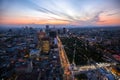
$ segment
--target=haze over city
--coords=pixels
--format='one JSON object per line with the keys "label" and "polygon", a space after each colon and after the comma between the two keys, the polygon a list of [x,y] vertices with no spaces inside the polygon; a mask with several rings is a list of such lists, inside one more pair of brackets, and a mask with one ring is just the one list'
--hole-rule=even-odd
{"label": "haze over city", "polygon": [[118,0],[80,0],[0,0],[0,25],[17,25],[36,24],[40,24],[45,25],[43,24],[61,25],[69,25],[86,26],[119,26],[120,24],[120,5],[119,7],[120,1]]}

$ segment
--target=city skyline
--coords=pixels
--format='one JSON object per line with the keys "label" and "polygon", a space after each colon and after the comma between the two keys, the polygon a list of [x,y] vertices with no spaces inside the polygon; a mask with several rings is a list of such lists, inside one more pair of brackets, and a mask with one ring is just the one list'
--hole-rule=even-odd
{"label": "city skyline", "polygon": [[0,3],[1,7],[0,8],[0,25],[7,24],[21,24],[19,25],[26,24],[51,24],[64,25],[68,24],[70,25],[87,26],[113,26],[120,25],[120,18],[119,13],[120,15],[119,5],[120,1],[118,0],[93,0],[95,1],[89,0],[52,0],[10,0],[1,0]]}

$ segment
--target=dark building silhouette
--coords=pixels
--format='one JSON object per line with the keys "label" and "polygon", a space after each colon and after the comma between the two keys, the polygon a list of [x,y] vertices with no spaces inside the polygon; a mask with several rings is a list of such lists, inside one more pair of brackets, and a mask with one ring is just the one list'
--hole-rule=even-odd
{"label": "dark building silhouette", "polygon": [[49,34],[50,37],[55,38],[57,36],[57,32],[55,31],[50,31]]}
{"label": "dark building silhouette", "polygon": [[65,28],[63,28],[63,34],[66,34],[67,33],[67,29]]}
{"label": "dark building silhouette", "polygon": [[59,30],[58,28],[57,33],[60,34],[60,29]]}
{"label": "dark building silhouette", "polygon": [[49,25],[46,25],[46,27],[45,31],[48,36],[49,34]]}

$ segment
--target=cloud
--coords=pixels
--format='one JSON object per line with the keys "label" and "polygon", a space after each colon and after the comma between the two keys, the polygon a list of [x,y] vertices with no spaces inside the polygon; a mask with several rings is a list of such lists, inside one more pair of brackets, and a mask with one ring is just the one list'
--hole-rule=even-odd
{"label": "cloud", "polygon": [[101,11],[95,14],[94,15],[93,17],[87,20],[76,20],[72,23],[74,24],[83,25],[89,25],[96,24],[98,22],[105,22],[100,20],[100,16],[103,12],[104,14],[104,11]]}
{"label": "cloud", "polygon": [[104,14],[104,11],[99,11],[101,12],[96,13],[94,17],[89,20],[91,22],[99,22],[100,20],[100,16],[103,12]]}
{"label": "cloud", "polygon": [[[53,20],[54,23],[55,19],[57,21],[62,21],[69,22],[71,24],[76,24],[89,25],[96,24],[98,22],[104,22],[106,21],[101,21],[101,18],[105,17],[102,15],[101,14],[105,13],[105,15],[105,16],[110,16],[114,16],[111,18],[117,17],[112,15],[119,15],[118,9],[119,8],[113,5],[116,4],[119,2],[120,2],[119,0],[114,1],[114,0],[111,2],[112,1],[96,0],[93,2],[92,2],[88,0],[83,1],[77,0],[56,0],[58,1],[52,0],[11,0],[13,1],[7,0],[1,0],[0,3],[1,1],[3,6],[4,5],[3,8],[0,8],[1,12],[4,14],[3,17],[5,20],[6,15],[11,15],[9,16],[15,19],[20,16],[22,15],[24,16],[19,18],[26,18],[33,19],[33,21],[37,20],[38,21],[43,19],[46,20]],[[102,6],[100,6],[96,5],[100,2],[101,3],[103,3]],[[5,1],[5,6],[2,2],[3,1]],[[7,13],[4,11],[1,10],[6,10],[7,12]],[[10,8],[7,8],[8,7]],[[8,9],[10,10],[7,10]]]}
{"label": "cloud", "polygon": [[50,10],[48,7],[48,9],[40,6],[33,2],[34,1],[28,0],[27,0],[25,4],[24,2],[24,6],[28,7],[28,8],[42,13],[50,15],[48,14],[50,14],[61,17],[61,18],[65,18],[73,21],[75,20],[73,17],[68,14],[67,13],[54,10]]}
{"label": "cloud", "polygon": [[114,12],[116,13],[107,14],[107,16],[111,16],[120,14],[120,12]]}
{"label": "cloud", "polygon": [[62,21],[73,22],[71,20],[67,19],[61,19],[53,17],[49,17],[53,19],[48,19],[50,20],[58,20]]}

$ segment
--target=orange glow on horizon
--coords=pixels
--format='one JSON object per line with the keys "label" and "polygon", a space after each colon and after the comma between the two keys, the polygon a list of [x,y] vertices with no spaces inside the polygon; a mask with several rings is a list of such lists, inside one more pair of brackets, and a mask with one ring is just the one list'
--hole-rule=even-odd
{"label": "orange glow on horizon", "polygon": [[29,19],[22,18],[18,19],[4,19],[0,20],[0,24],[69,24],[69,22],[68,21],[54,20],[44,20],[46,19],[41,20]]}
{"label": "orange glow on horizon", "polygon": [[[18,17],[20,18],[6,18],[0,19],[0,24],[71,24],[78,25],[80,25],[76,23],[74,24],[74,21],[70,23],[69,21],[63,21],[65,20],[61,21],[63,20],[58,20],[50,19],[52,20],[48,19],[43,19],[39,20],[32,18],[22,18]],[[119,26],[120,22],[120,19],[117,17],[102,16],[101,16],[100,17],[100,21],[95,23],[99,26],[100,25],[114,25],[118,24]]]}
{"label": "orange glow on horizon", "polygon": [[120,24],[120,20],[119,16],[100,16],[100,21],[96,23],[99,25],[119,25]]}
{"label": "orange glow on horizon", "polygon": [[97,24],[100,25],[113,25],[118,24],[116,25],[120,24],[120,20],[118,20],[110,19],[112,20],[98,22]]}

